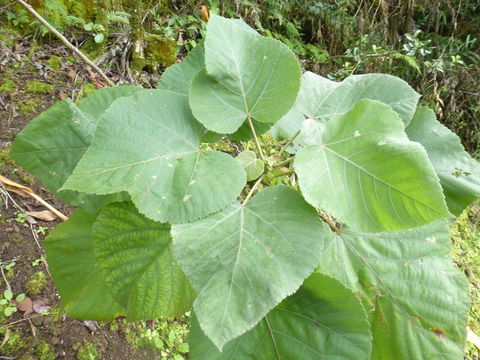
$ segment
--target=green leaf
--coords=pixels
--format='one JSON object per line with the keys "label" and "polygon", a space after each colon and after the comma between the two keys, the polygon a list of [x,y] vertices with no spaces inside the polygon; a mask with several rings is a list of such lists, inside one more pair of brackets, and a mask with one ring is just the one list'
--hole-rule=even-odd
{"label": "green leaf", "polygon": [[7,317],[11,316],[11,315],[17,311],[17,308],[14,306],[9,306],[4,309],[4,315]]}
{"label": "green leaf", "polygon": [[302,85],[296,105],[296,106],[305,116],[324,122],[328,121],[330,118],[342,115],[352,109],[356,103],[364,99],[376,100],[388,105],[396,112],[407,126],[415,112],[418,100],[421,96],[411,88],[406,82],[399,78],[386,74],[377,74],[355,75],[350,76],[340,83],[333,82],[313,73],[307,72],[302,76]]}
{"label": "green leaf", "polygon": [[45,240],[47,259],[52,277],[59,291],[62,306],[69,316],[77,318],[106,321],[111,320],[118,316],[126,315],[126,310],[118,304],[107,290],[103,281],[99,276],[99,270],[95,265],[93,249],[91,242],[91,232],[95,216],[87,213],[80,209],[71,215],[68,221],[58,225]]}
{"label": "green leaf", "polygon": [[4,299],[0,299],[0,305],[7,305],[8,304],[8,300],[3,298]]}
{"label": "green leaf", "polygon": [[190,337],[191,350],[190,355],[192,360],[201,360],[205,359],[214,360],[248,360],[253,359],[262,360],[299,359],[303,360],[332,359],[344,359],[369,360],[371,351],[371,337],[367,315],[360,302],[352,291],[333,278],[316,273],[311,275],[297,292],[286,299],[271,311],[251,330],[226,344],[221,354],[203,333],[194,317]]}
{"label": "green leaf", "polygon": [[86,115],[90,117],[91,121],[88,133],[91,142],[97,123],[101,117],[114,101],[120,98],[129,96],[147,90],[143,88],[135,86],[117,86],[113,87],[105,88],[96,91],[81,100],[78,106],[81,111]]}
{"label": "green leaf", "polygon": [[[233,140],[246,142],[254,138],[249,124],[246,121],[237,131],[232,134],[229,134],[228,137]],[[265,123],[254,120],[252,120],[256,135],[258,136],[267,132],[272,127],[273,123]]]}
{"label": "green leaf", "polygon": [[[191,114],[186,97],[173,92],[162,90],[150,90],[114,103],[104,115],[95,134],[92,144],[63,188],[97,194],[105,194],[123,191],[128,191],[137,207],[141,212],[152,219],[163,222],[184,222],[198,218],[219,210],[234,200],[241,193],[246,181],[245,172],[239,162],[227,154],[213,151],[199,152],[199,140],[205,129],[197,123]],[[210,195],[215,190],[215,196]]]}
{"label": "green leaf", "polygon": [[99,33],[94,36],[94,42],[98,44],[103,42],[104,40],[104,35],[103,33]]}
{"label": "green leaf", "polygon": [[293,137],[297,131],[301,129],[302,124],[305,119],[304,115],[294,106],[289,112],[276,123],[273,126],[268,132],[278,141],[285,139],[288,139]]}
{"label": "green leaf", "polygon": [[436,119],[435,113],[431,110],[425,107],[419,107],[415,115],[406,130],[407,135],[411,140],[421,143],[426,150],[429,158],[440,180],[446,199],[449,209],[453,214],[458,215],[472,202],[480,197],[480,164],[469,155],[464,149],[457,135],[441,124]]}
{"label": "green leaf", "polygon": [[279,41],[256,35],[248,31],[242,31],[237,22],[213,15],[207,24],[207,34],[205,44],[205,55],[206,71],[200,72],[193,81],[190,90],[190,105],[196,118],[210,130],[220,133],[233,133],[244,123],[248,116],[257,121],[261,122],[274,123],[287,113],[295,101],[299,89],[301,72],[298,62],[290,49]]}
{"label": "green leaf", "polygon": [[18,302],[20,302],[24,300],[26,296],[26,295],[22,293],[23,294],[19,294],[16,298],[15,301]]}
{"label": "green leaf", "polygon": [[99,118],[113,101],[123,96],[132,94],[140,90],[140,88],[129,86],[104,89],[96,92],[86,98],[81,102],[79,107],[69,100],[61,101],[44,112],[36,118],[16,137],[11,150],[11,157],[26,170],[37,176],[48,189],[56,196],[67,203],[84,208],[88,211],[94,212],[109,202],[126,198],[119,195],[104,197],[83,194],[72,191],[59,191],[66,181],[90,144]]}
{"label": "green leaf", "polygon": [[409,141],[405,133],[402,121],[391,108],[377,101],[363,100],[345,115],[335,118],[328,122],[321,137],[323,143],[306,147],[298,151],[294,164],[299,180],[300,187],[305,198],[312,205],[330,212],[341,221],[358,230],[365,231],[400,230],[422,225],[432,221],[450,216],[436,175],[424,149],[418,143]]}
{"label": "green leaf", "polygon": [[158,84],[157,88],[174,91],[186,96],[188,96],[190,86],[193,80],[198,73],[205,68],[205,64],[204,57],[205,53],[203,40],[191,51],[190,51],[183,61],[168,67],[162,75]]}
{"label": "green leaf", "polygon": [[251,329],[272,308],[288,295],[294,292],[317,264],[320,251],[330,236],[328,227],[320,221],[314,208],[308,205],[296,191],[285,186],[277,186],[267,188],[251,199],[246,206],[235,203],[220,211],[196,222],[172,226],[172,232],[176,258],[198,292],[194,307],[202,328],[215,345],[221,349],[225,343]]}
{"label": "green leaf", "polygon": [[6,300],[12,300],[13,298],[13,292],[9,289],[8,289],[4,291],[3,295]]}
{"label": "green leaf", "polygon": [[100,212],[93,226],[92,235],[93,246],[97,265],[106,284],[118,303],[125,307],[129,320],[152,319],[162,316],[179,316],[191,308],[194,296],[193,291],[187,279],[173,258],[170,231],[170,225],[156,222],[149,219],[140,214],[131,202],[110,204]]}
{"label": "green leaf", "polygon": [[247,175],[247,181],[255,180],[263,174],[264,170],[264,162],[257,158],[256,153],[250,150],[246,150],[238,154],[237,158],[241,163],[245,170]]}
{"label": "green leaf", "polygon": [[373,338],[373,351],[372,360],[407,359],[463,359],[463,348],[465,339],[469,304],[466,279],[451,262],[447,221],[438,221],[428,225],[405,231],[371,234],[350,232],[348,228],[342,233],[338,234],[335,239],[322,254],[318,271],[335,277],[357,292],[369,316]]}

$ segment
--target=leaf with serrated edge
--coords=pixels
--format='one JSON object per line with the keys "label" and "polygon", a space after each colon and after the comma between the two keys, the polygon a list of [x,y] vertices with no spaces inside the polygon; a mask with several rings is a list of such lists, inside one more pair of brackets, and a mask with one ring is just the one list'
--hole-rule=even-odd
{"label": "leaf with serrated edge", "polygon": [[402,121],[390,107],[377,101],[362,100],[349,112],[328,122],[321,137],[324,143],[299,149],[294,163],[294,167],[299,178],[300,187],[305,198],[312,205],[330,212],[341,221],[358,230],[371,232],[406,229],[421,225],[443,218],[450,217],[439,182],[425,151],[418,143],[409,141],[405,133]]}
{"label": "leaf with serrated edge", "polygon": [[106,284],[117,301],[127,309],[128,319],[133,320],[153,319],[161,316],[179,316],[190,309],[194,297],[194,293],[187,278],[175,261],[172,250],[172,243],[169,224],[155,222],[140,214],[131,202],[110,204],[100,212],[94,224],[92,231],[92,239],[97,266]]}
{"label": "leaf with serrated edge", "polygon": [[307,204],[298,192],[285,186],[277,186],[267,188],[251,199],[246,206],[235,203],[220,211],[196,222],[172,226],[172,233],[176,257],[178,262],[199,294],[194,303],[194,308],[202,328],[220,350],[225,343],[252,328],[272,308],[284,298],[298,289],[303,281],[317,265],[320,251],[331,235],[329,229],[319,218],[314,208]]}
{"label": "leaf with serrated edge", "polygon": [[[325,124],[332,118],[342,115],[352,109],[357,102],[366,99],[377,100],[390,106],[398,114],[405,124],[408,124],[414,113],[420,96],[406,82],[399,78],[386,74],[351,75],[341,82],[335,82],[311,72],[307,72],[302,75],[300,90],[295,104],[294,109],[307,118]],[[274,133],[281,131],[284,138],[291,138],[302,126],[303,118],[293,114],[285,115],[272,129]],[[309,135],[302,130],[303,134],[296,139],[295,143],[305,146],[310,144],[304,142],[302,135]]]}
{"label": "leaf with serrated edge", "polygon": [[22,132],[18,134],[13,144],[10,156],[26,170],[38,177],[46,187],[50,190],[59,198],[69,204],[83,208],[90,212],[94,212],[109,202],[124,199],[122,195],[97,196],[71,191],[59,191],[66,181],[90,144],[99,119],[113,101],[119,98],[133,94],[144,89],[131,86],[121,86],[97,91],[85,98],[78,107],[69,100],[59,102],[35,118]]}
{"label": "leaf with serrated edge", "polygon": [[415,112],[418,100],[421,96],[414,90],[403,80],[397,77],[386,74],[376,74],[354,75],[348,77],[340,83],[333,82],[313,73],[308,72],[303,75],[302,82],[302,88],[298,98],[296,107],[308,117],[324,122],[333,117],[341,115],[352,109],[356,103],[364,99],[376,100],[390,106],[399,116],[407,126]]}
{"label": "leaf with serrated edge", "polygon": [[[213,151],[199,152],[199,140],[205,129],[195,121],[191,114],[186,97],[166,90],[149,90],[138,96],[134,95],[112,105],[104,115],[97,129],[92,144],[63,188],[99,194],[105,194],[120,191],[128,191],[140,212],[154,220],[165,222],[183,222],[193,220],[219,210],[233,201],[240,193],[246,182],[246,175],[240,163],[227,154]],[[215,190],[215,196],[210,195]]]}
{"label": "leaf with serrated edge", "polygon": [[91,229],[96,217],[79,209],[65,222],[58,225],[45,240],[49,269],[59,291],[62,306],[69,316],[77,318],[104,321],[113,320],[116,316],[126,315],[126,310],[114,300],[113,296],[107,291],[104,282],[98,275],[98,269],[94,261],[93,248],[91,241]]}
{"label": "leaf with serrated edge", "polygon": [[206,71],[200,72],[192,83],[189,94],[192,111],[196,118],[210,130],[220,133],[233,133],[244,123],[248,116],[257,121],[261,122],[274,123],[287,113],[295,101],[300,84],[301,71],[297,60],[292,52],[287,46],[276,40],[259,36],[247,31],[240,31],[237,22],[213,15],[207,24],[207,34],[205,42],[205,55]]}
{"label": "leaf with serrated edge", "polygon": [[465,278],[452,263],[450,255],[450,240],[448,234],[448,224],[444,219],[421,227],[404,231],[371,234],[351,232],[348,228],[336,236],[335,239],[321,255],[318,271],[335,277],[357,292],[369,316],[373,338],[372,360],[386,360],[409,359],[415,360],[432,359],[444,360],[463,359],[463,348],[466,334],[467,314],[469,308],[468,283]]}
{"label": "leaf with serrated edge", "polygon": [[435,112],[425,107],[420,107],[413,118],[406,130],[408,137],[412,140],[420,143],[426,149],[429,158],[440,180],[446,199],[449,209],[453,214],[458,215],[472,202],[480,197],[480,164],[469,155],[464,149],[457,135],[436,120]]}
{"label": "leaf with serrated edge", "polygon": [[157,88],[160,89],[170,90],[186,96],[188,96],[189,88],[197,73],[205,68],[204,56],[205,52],[204,47],[204,42],[202,41],[191,51],[190,51],[183,61],[168,67],[162,75],[158,84]]}
{"label": "leaf with serrated edge", "polygon": [[360,302],[352,291],[344,287],[340,282],[322,274],[314,273],[308,278],[297,292],[286,299],[272,310],[251,330],[226,344],[221,353],[203,333],[199,326],[198,321],[194,317],[190,337],[190,359],[195,360],[246,360],[297,359],[306,360],[329,359],[344,359],[369,360],[371,351],[371,337],[367,315]]}

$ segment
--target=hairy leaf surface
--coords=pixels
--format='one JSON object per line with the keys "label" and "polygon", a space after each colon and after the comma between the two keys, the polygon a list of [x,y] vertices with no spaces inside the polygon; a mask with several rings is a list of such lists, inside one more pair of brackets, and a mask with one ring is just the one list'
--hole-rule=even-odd
{"label": "hairy leaf surface", "polygon": [[[245,184],[245,172],[238,161],[226,154],[212,151],[199,152],[199,140],[204,130],[191,115],[186,97],[169,91],[161,90],[151,90],[112,105],[103,117],[96,131],[92,144],[63,188],[98,194],[105,194],[121,191],[128,191],[139,210],[152,219],[163,222],[182,222],[189,221],[219,210],[231,202],[239,195]],[[211,196],[211,191],[215,191],[215,196]]]}
{"label": "hairy leaf surface", "polygon": [[373,337],[373,351],[372,360],[385,360],[408,359],[416,360],[431,359],[448,360],[463,359],[463,347],[465,339],[469,304],[467,292],[468,283],[465,278],[451,262],[447,221],[438,221],[421,227],[405,231],[382,233],[357,233],[346,230],[335,237],[335,241],[329,244],[328,250],[322,253],[318,271],[334,276],[359,294],[368,313]]}
{"label": "hairy leaf surface", "polygon": [[480,164],[469,155],[464,149],[457,135],[436,120],[435,112],[425,107],[420,107],[417,111],[414,117],[406,129],[406,133],[411,140],[421,143],[426,150],[430,160],[440,180],[446,199],[449,209],[453,214],[458,215],[472,202],[480,197]]}
{"label": "hairy leaf surface", "polygon": [[194,293],[188,280],[180,268],[175,262],[172,249],[172,241],[170,233],[170,225],[153,221],[140,214],[131,202],[110,204],[100,212],[92,230],[93,244],[96,261],[105,282],[118,303],[126,307],[129,320],[152,319],[162,316],[179,316],[190,309],[194,297]]}
{"label": "hairy leaf surface", "polygon": [[210,130],[220,133],[233,133],[244,123],[248,116],[257,121],[261,122],[274,123],[287,113],[295,101],[300,84],[300,78],[301,74],[299,64],[291,50],[277,40],[256,35],[249,31],[240,30],[238,22],[212,15],[207,27],[207,35],[205,43],[205,55],[206,71],[200,72],[194,80],[190,89],[190,103],[194,116]]}
{"label": "hairy leaf surface", "polygon": [[278,186],[265,189],[244,206],[234,203],[223,210],[193,223],[172,226],[172,231],[176,258],[198,292],[194,307],[202,328],[217,347],[221,349],[225,343],[249,330],[272,308],[288,295],[296,291],[303,281],[317,265],[320,251],[331,235],[327,226],[321,222],[313,208],[305,202],[296,190],[283,186]]}
{"label": "hairy leaf surface", "polygon": [[50,271],[60,294],[62,306],[69,316],[77,318],[104,321],[109,321],[120,315],[126,316],[126,310],[114,300],[113,296],[108,292],[102,279],[98,274],[98,269],[94,260],[93,249],[91,241],[91,229],[96,216],[87,213],[80,209],[70,216],[67,222],[59,224],[49,235],[45,241],[48,262]]}
{"label": "hairy leaf surface", "polygon": [[321,137],[323,143],[306,147],[298,151],[294,164],[295,169],[299,177],[300,188],[306,200],[316,207],[330,212],[341,221],[358,230],[371,232],[412,228],[449,216],[438,178],[435,173],[424,149],[418,143],[409,141],[404,131],[403,123],[391,108],[377,101],[363,100],[345,115],[335,118],[328,122]]}
{"label": "hairy leaf surface", "polygon": [[228,360],[232,359],[241,360],[264,360],[299,359],[306,360],[329,359],[345,359],[366,360],[370,359],[371,347],[371,338],[367,316],[360,302],[352,291],[343,286],[340,282],[322,274],[314,273],[309,277],[295,294],[290,296],[272,310],[251,330],[226,344],[221,353],[203,333],[195,318],[194,318],[190,335],[190,355],[192,360]]}

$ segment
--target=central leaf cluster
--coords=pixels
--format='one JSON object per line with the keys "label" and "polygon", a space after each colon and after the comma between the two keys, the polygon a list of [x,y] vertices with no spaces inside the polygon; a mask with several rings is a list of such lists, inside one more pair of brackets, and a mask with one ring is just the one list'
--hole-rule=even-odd
{"label": "central leaf cluster", "polygon": [[[260,35],[242,21],[211,15],[205,39],[182,62],[166,69],[156,90],[146,90],[130,86],[102,89],[76,104],[68,100],[57,103],[31,122],[13,143],[12,157],[63,200],[79,208],[66,223],[60,224],[46,240],[49,265],[68,315],[105,321],[121,315],[133,320],[180,315],[193,308],[190,346],[192,359],[317,359],[321,358],[364,359],[462,359],[468,304],[465,279],[450,262],[447,220],[480,197],[480,166],[464,150],[457,137],[437,121],[432,110],[417,106],[420,95],[401,79],[381,74],[351,76],[338,83],[309,72],[302,74],[297,59],[286,45]],[[266,159],[260,135],[268,131],[275,139]],[[220,151],[220,144],[233,144],[239,151]]]}

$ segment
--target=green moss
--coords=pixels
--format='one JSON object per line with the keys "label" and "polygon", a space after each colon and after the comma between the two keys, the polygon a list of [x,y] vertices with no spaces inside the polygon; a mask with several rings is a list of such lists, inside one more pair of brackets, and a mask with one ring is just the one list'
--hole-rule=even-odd
{"label": "green moss", "polygon": [[7,80],[1,85],[0,86],[0,93],[5,93],[10,94],[16,91],[16,85],[14,81],[10,79],[8,80]]}
{"label": "green moss", "polygon": [[86,340],[83,344],[79,344],[79,343],[75,344],[74,347],[78,347],[77,356],[77,360],[95,360],[99,357],[98,351],[95,344],[91,342],[87,341]]}
{"label": "green moss", "polygon": [[20,111],[27,115],[35,113],[37,107],[37,103],[35,101],[31,100],[28,100],[24,103],[20,103],[18,106]]}
{"label": "green moss", "polygon": [[35,346],[34,353],[38,358],[40,360],[55,360],[56,356],[52,345],[49,344],[44,341],[42,341],[37,345]]}
{"label": "green moss", "polygon": [[[480,242],[478,241],[480,238],[480,204],[478,203],[473,205],[463,213],[451,227],[451,231],[453,246],[452,254],[455,261],[467,276],[472,285],[470,288],[471,302],[471,306],[469,314],[469,326],[475,334],[480,334]],[[480,351],[467,341],[466,348],[465,359],[470,360],[476,360],[480,358]]]}
{"label": "green moss", "polygon": [[46,276],[44,272],[40,271],[32,275],[32,278],[25,285],[25,291],[31,295],[38,295],[47,284]]}
{"label": "green moss", "polygon": [[35,80],[31,80],[33,81],[30,81],[25,84],[25,88],[27,92],[38,94],[48,94],[52,93],[54,89],[53,85],[41,81]]}
{"label": "green moss", "polygon": [[15,166],[15,162],[9,158],[10,149],[6,149],[4,150],[0,150],[0,167],[13,166]]}
{"label": "green moss", "polygon": [[89,38],[84,44],[81,49],[87,57],[91,59],[92,60],[94,60],[104,54],[106,41],[103,42],[99,44],[95,42],[93,38]]}
{"label": "green moss", "polygon": [[145,37],[146,46],[145,49],[145,66],[151,71],[156,71],[159,65],[166,66],[170,66],[176,62],[176,42],[172,39],[165,37],[153,34],[146,34]]}
{"label": "green moss", "polygon": [[8,339],[1,349],[1,352],[7,355],[16,355],[22,350],[26,349],[27,345],[22,338],[22,336],[19,332],[11,331]]}
{"label": "green moss", "polygon": [[62,58],[58,56],[51,56],[48,60],[48,66],[54,70],[60,70],[61,68],[62,62]]}

